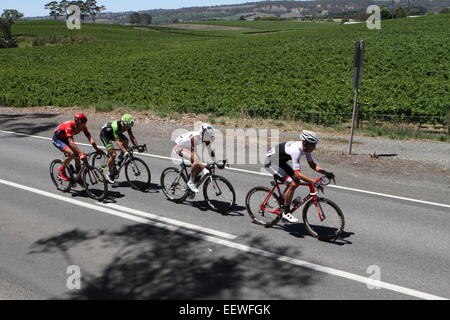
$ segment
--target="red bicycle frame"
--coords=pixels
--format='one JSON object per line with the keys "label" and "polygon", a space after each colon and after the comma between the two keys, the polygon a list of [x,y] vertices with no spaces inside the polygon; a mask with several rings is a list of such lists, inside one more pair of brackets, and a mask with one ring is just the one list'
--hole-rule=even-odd
{"label": "red bicycle frame", "polygon": [[[317,209],[320,220],[323,221],[325,218],[323,214],[319,204],[317,200],[317,194],[318,192],[314,184],[310,183],[301,182],[297,182],[297,186],[308,186],[311,192],[299,203],[290,210],[289,213],[293,213],[300,207],[307,202],[312,198]],[[280,185],[281,183],[276,180],[272,183],[273,187],[266,197],[263,202],[260,206],[260,210],[263,210],[277,215],[281,213],[281,211],[277,209],[273,210],[266,208],[266,204],[276,189],[284,203],[285,199],[284,197],[284,193],[281,193]]]}

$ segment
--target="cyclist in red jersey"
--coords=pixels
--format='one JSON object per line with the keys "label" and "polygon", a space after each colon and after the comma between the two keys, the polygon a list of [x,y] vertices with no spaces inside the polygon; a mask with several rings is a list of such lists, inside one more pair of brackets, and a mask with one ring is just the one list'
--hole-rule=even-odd
{"label": "cyclist in red jersey", "polygon": [[98,147],[94,139],[90,134],[86,126],[87,118],[85,114],[81,113],[76,113],[73,120],[60,124],[54,132],[53,139],[53,145],[65,154],[66,157],[62,163],[61,167],[58,169],[60,178],[65,181],[69,180],[65,170],[68,164],[75,158],[76,168],[77,172],[80,168],[80,160],[83,160],[86,156],[76,145],[73,137],[83,131],[90,143],[98,153],[103,154],[104,152],[100,149]]}

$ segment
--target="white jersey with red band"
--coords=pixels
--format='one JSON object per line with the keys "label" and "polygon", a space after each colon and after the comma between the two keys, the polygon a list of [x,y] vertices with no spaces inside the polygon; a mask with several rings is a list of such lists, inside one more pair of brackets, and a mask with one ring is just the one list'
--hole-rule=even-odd
{"label": "white jersey with red band", "polygon": [[292,162],[292,166],[291,166],[294,171],[300,171],[300,159],[304,154],[308,162],[314,162],[311,152],[307,152],[303,151],[303,146],[302,141],[288,141],[283,143],[282,143],[277,146],[272,148],[266,155],[273,158],[278,156],[279,163],[287,163],[290,159]]}

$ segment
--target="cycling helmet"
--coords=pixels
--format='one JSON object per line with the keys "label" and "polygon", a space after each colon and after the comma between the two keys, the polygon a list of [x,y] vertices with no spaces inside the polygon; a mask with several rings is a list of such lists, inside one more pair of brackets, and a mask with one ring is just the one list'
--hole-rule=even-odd
{"label": "cycling helmet", "polygon": [[215,130],[213,126],[209,124],[205,123],[203,125],[202,123],[201,129],[203,136],[204,140],[212,140],[214,136]]}
{"label": "cycling helmet", "polygon": [[315,133],[311,131],[303,130],[301,134],[300,135],[300,140],[311,144],[316,144],[319,142],[319,138],[316,133]]}
{"label": "cycling helmet", "polygon": [[122,120],[127,126],[132,127],[133,127],[134,123],[134,121],[133,117],[129,114],[125,114],[122,116]]}
{"label": "cycling helmet", "polygon": [[74,117],[74,121],[78,123],[83,123],[83,124],[87,123],[87,118],[85,114],[81,113],[76,113]]}

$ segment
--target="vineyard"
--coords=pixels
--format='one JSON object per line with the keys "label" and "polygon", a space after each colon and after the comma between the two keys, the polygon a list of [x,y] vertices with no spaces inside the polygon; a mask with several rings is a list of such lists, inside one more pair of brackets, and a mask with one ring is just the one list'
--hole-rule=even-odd
{"label": "vineyard", "polygon": [[[296,119],[327,125],[340,123],[351,118],[353,99],[352,79],[354,42],[365,39],[366,47],[364,73],[360,97],[360,113],[363,120],[371,120],[448,125],[450,105],[449,84],[450,59],[448,41],[449,15],[436,15],[413,19],[397,19],[393,21],[383,21],[381,30],[370,30],[364,25],[341,25],[333,23],[255,22],[211,22],[222,25],[243,27],[251,30],[228,31],[206,30],[185,30],[150,26],[148,31],[129,26],[84,24],[70,36],[88,36],[97,40],[79,44],[34,46],[0,50],[0,105],[17,106],[127,106],[142,109],[165,109],[176,112],[191,112],[242,117],[260,117],[278,119]],[[64,23],[47,21],[25,21],[13,25],[13,34],[26,37],[69,37],[69,32]]]}

